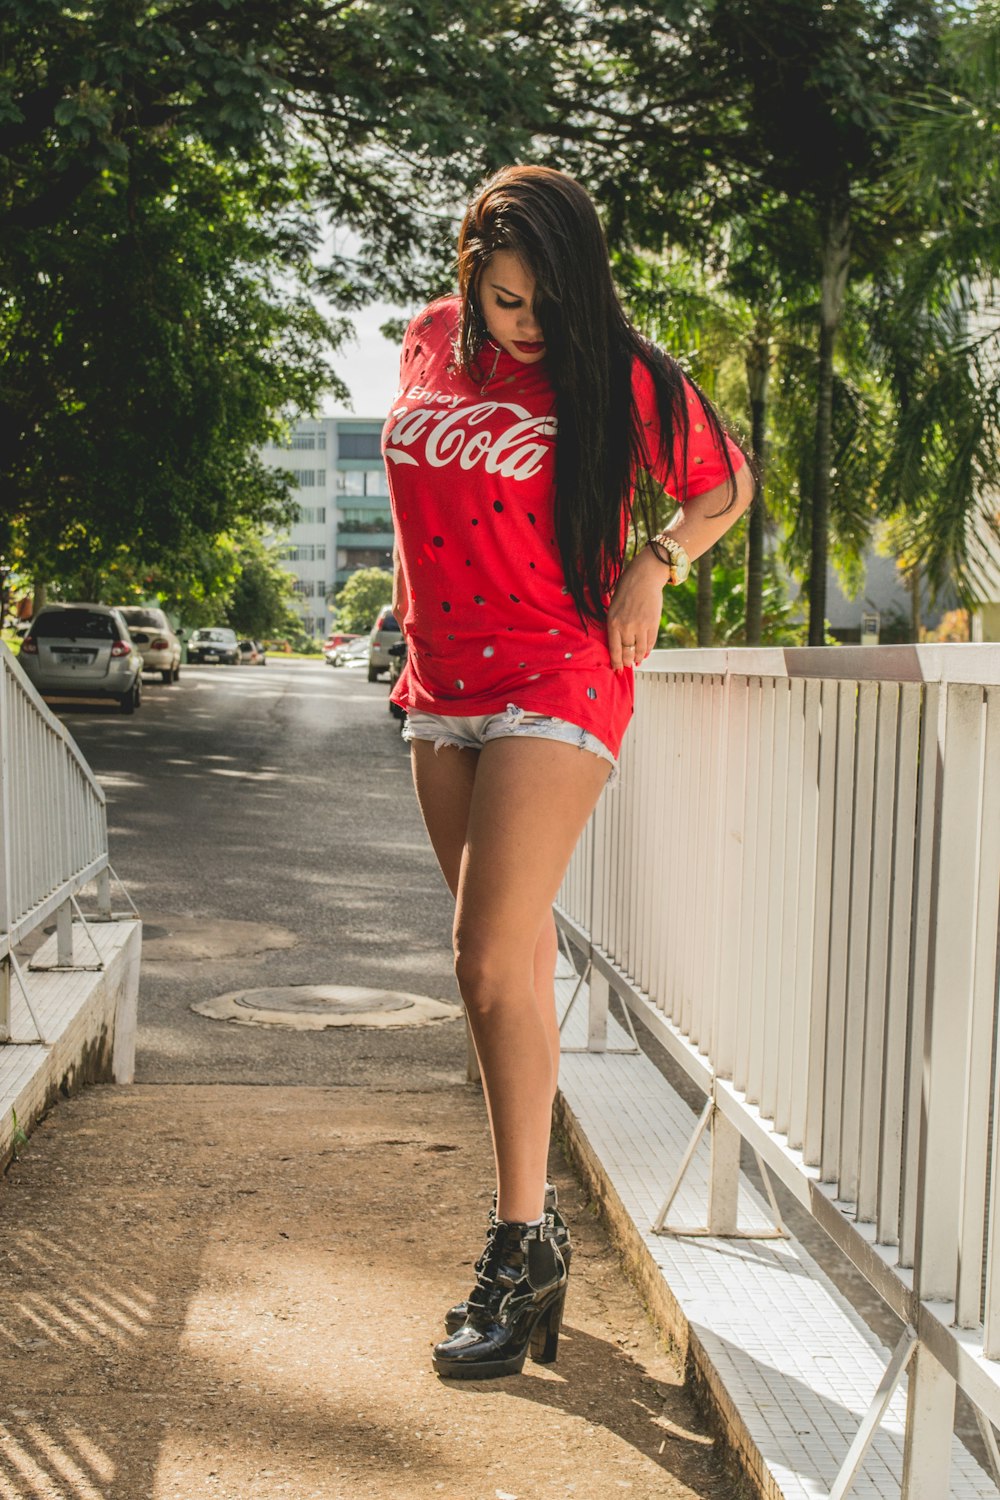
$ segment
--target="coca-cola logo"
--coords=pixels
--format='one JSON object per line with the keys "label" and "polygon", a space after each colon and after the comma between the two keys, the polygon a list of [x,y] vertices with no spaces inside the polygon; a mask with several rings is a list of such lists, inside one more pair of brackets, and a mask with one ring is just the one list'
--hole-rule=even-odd
{"label": "coca-cola logo", "polygon": [[[393,424],[385,437],[384,458],[400,465],[416,465],[422,459],[432,467],[443,467],[456,461],[463,470],[470,470],[481,464],[485,472],[511,479],[526,479],[537,473],[549,451],[558,426],[553,416],[533,416],[518,404],[484,401],[449,411],[427,407],[395,409],[389,416]],[[498,433],[484,425],[497,415],[514,418]]]}

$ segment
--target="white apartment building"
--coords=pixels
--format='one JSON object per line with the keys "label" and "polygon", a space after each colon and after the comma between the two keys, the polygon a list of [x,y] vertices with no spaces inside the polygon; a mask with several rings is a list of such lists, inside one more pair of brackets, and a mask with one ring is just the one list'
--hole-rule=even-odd
{"label": "white apartment building", "polygon": [[376,566],[390,571],[393,537],[386,476],[380,452],[381,419],[323,418],[301,419],[291,431],[288,447],[264,447],[261,458],[270,466],[291,471],[295,476],[300,507],[299,520],[291,526],[288,544],[282,550],[281,560],[293,576],[304,633],[319,639],[329,632],[333,592],[358,568]]}

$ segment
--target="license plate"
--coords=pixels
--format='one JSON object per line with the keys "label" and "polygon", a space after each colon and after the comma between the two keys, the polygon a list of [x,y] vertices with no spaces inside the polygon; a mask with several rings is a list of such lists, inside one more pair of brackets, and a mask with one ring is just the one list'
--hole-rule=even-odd
{"label": "license plate", "polygon": [[214,661],[218,660],[218,653],[214,652],[206,652],[205,655],[205,661]]}

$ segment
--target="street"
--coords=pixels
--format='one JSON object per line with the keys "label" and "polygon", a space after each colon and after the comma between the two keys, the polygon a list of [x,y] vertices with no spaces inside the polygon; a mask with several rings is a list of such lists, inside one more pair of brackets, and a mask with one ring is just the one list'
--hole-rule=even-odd
{"label": "street", "polygon": [[388,708],[386,683],[368,684],[362,671],[271,658],[265,668],[187,667],[174,688],[147,678],[142,708],[130,719],[108,706],[60,706],[59,713],[107,790],[110,858],[145,921],[136,1082],[269,1082],[390,1086],[465,1077],[465,1040],[461,1022],[379,1033],[346,1028],[318,1033],[220,1024],[191,1013],[190,1004],[241,987],[333,983],[413,991],[458,1003],[450,955],[451,901],[430,849],[411,787],[408,753]]}

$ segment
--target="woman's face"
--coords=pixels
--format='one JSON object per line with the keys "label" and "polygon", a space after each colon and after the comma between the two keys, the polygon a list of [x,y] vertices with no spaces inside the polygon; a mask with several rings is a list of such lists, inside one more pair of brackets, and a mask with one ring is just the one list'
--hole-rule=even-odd
{"label": "woman's face", "polygon": [[532,310],[532,304],[535,292],[535,278],[519,257],[511,251],[497,251],[486,261],[478,285],[479,301],[490,337],[519,362],[530,364],[540,361],[545,354],[542,330]]}

